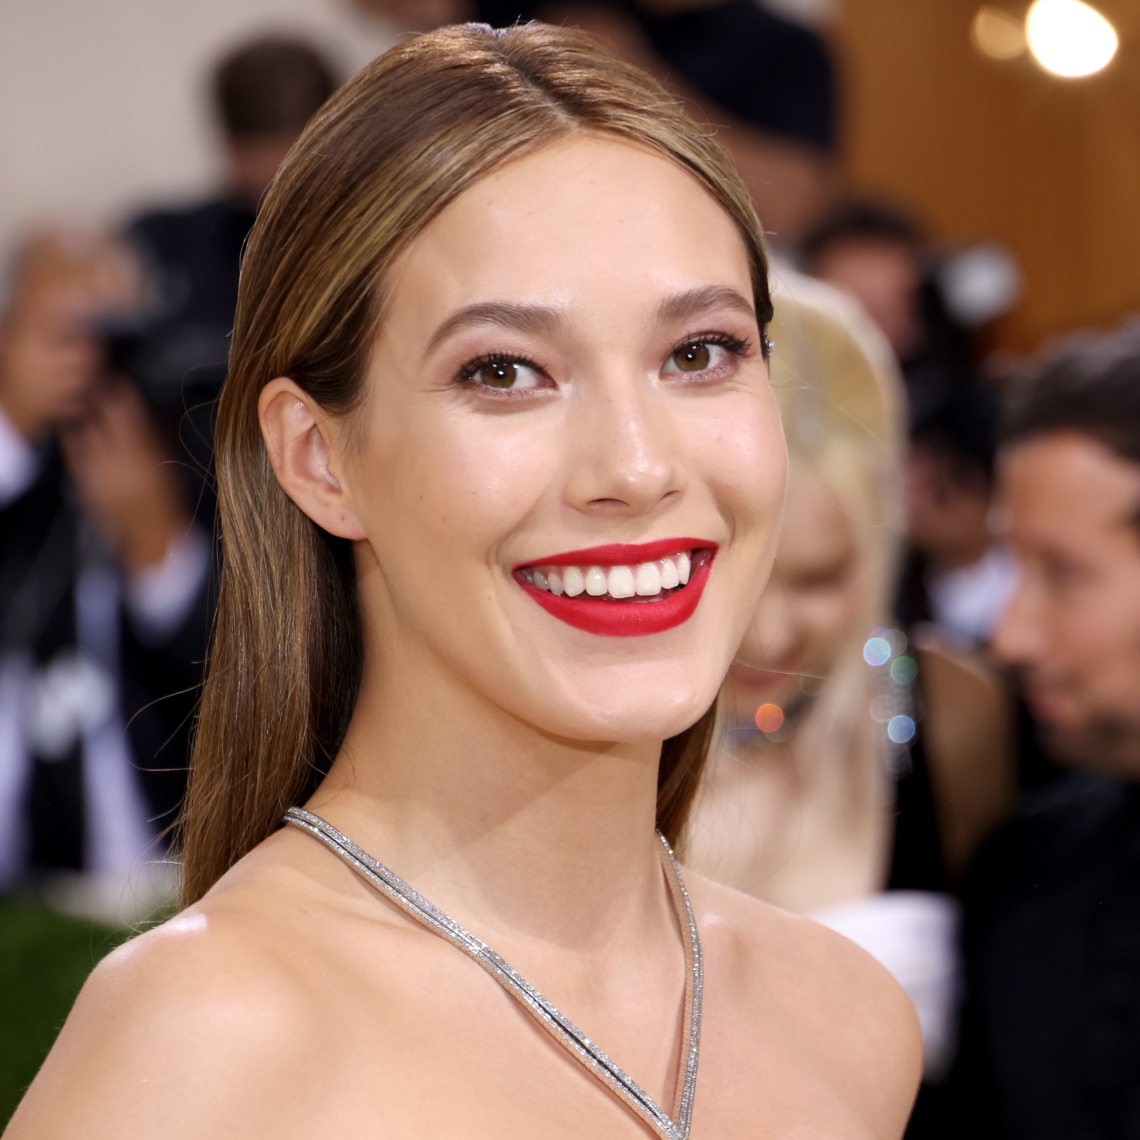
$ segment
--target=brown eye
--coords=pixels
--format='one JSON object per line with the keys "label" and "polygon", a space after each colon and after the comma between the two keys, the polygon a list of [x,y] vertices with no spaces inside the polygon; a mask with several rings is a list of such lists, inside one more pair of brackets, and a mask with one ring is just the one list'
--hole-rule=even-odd
{"label": "brown eye", "polygon": [[485,365],[480,371],[479,376],[483,383],[488,387],[509,389],[516,383],[518,376],[518,368],[514,362],[508,363],[498,363]]}
{"label": "brown eye", "polygon": [[537,368],[520,359],[503,359],[486,360],[474,363],[463,371],[462,375],[470,383],[482,388],[500,391],[516,391],[534,389],[544,385],[541,374]]}
{"label": "brown eye", "polygon": [[667,359],[663,368],[664,373],[695,375],[717,367],[727,356],[728,350],[718,343],[709,341],[692,341],[674,350]]}
{"label": "brown eye", "polygon": [[705,370],[709,367],[711,360],[711,353],[708,345],[703,343],[696,343],[683,346],[674,352],[672,358],[681,372],[696,372]]}

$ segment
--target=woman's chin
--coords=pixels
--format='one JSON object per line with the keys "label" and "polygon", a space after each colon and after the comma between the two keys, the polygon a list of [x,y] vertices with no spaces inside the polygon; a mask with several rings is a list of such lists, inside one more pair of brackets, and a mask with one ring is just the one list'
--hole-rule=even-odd
{"label": "woman's chin", "polygon": [[630,683],[625,685],[611,676],[609,682],[562,686],[556,699],[536,701],[528,714],[516,705],[515,710],[545,733],[573,740],[634,745],[655,743],[676,735],[696,723],[716,699],[717,687],[697,684]]}

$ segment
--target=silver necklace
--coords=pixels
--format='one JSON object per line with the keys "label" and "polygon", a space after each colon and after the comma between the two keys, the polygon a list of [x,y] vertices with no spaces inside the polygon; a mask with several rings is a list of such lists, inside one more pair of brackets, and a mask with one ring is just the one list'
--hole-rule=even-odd
{"label": "silver necklace", "polygon": [[703,972],[700,942],[691,905],[668,841],[661,835],[661,860],[685,942],[686,966],[684,1022],[680,1074],[672,1117],[617,1064],[491,948],[459,925],[387,868],[320,817],[299,808],[289,808],[284,820],[320,840],[361,876],[414,919],[463,950],[507,990],[566,1051],[643,1119],[665,1140],[687,1140],[690,1128],[699,1050]]}

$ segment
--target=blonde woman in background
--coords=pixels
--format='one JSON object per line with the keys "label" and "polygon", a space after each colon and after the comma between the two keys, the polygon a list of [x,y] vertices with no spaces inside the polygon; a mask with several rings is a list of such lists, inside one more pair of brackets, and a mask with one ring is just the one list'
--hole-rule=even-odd
{"label": "blonde woman in background", "polygon": [[772,379],[783,417],[790,458],[787,507],[773,574],[721,695],[721,730],[686,833],[685,856],[702,873],[796,913],[811,915],[856,940],[887,966],[913,998],[922,1023],[928,1080],[944,1075],[954,1054],[957,992],[956,909],[945,885],[1004,809],[1009,781],[1008,728],[1001,690],[977,663],[954,658],[927,638],[916,648],[890,626],[890,605],[901,534],[902,386],[885,343],[854,304],[830,288],[782,270],[783,283],[774,293]]}

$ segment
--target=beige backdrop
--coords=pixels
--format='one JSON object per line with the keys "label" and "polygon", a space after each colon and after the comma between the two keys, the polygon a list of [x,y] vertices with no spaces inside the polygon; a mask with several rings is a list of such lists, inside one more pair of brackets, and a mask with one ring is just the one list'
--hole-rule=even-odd
{"label": "beige backdrop", "polygon": [[346,77],[392,43],[393,29],[359,16],[342,0],[0,0],[0,255],[26,227],[43,218],[72,216],[92,222],[112,221],[143,204],[192,196],[210,186],[215,170],[215,138],[205,102],[204,77],[216,55],[251,33],[274,29],[303,32],[328,51]]}

